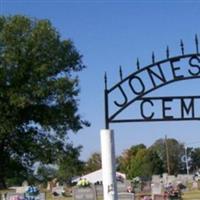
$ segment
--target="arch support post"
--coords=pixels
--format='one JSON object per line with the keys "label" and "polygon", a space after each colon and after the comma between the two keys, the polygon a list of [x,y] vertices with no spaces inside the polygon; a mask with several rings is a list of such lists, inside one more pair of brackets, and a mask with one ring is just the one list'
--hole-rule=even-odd
{"label": "arch support post", "polygon": [[103,129],[100,131],[101,143],[101,153],[102,165],[103,185],[104,196],[104,200],[118,200],[117,193],[116,174],[115,155],[114,135],[114,131],[109,129]]}

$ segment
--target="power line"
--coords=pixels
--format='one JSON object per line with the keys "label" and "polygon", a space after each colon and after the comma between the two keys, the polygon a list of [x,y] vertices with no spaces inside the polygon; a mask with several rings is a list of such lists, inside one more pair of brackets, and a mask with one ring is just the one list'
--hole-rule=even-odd
{"label": "power line", "polygon": [[170,168],[169,155],[168,146],[167,139],[167,135],[165,135],[165,145],[166,151],[167,165],[167,169],[169,176],[170,174]]}

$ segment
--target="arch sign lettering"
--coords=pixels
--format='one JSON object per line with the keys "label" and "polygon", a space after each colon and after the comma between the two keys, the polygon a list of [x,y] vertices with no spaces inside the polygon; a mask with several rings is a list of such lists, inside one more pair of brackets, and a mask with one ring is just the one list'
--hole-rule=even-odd
{"label": "arch sign lettering", "polygon": [[[109,123],[134,122],[173,121],[188,120],[200,120],[200,112],[196,111],[200,109],[200,96],[196,95],[182,96],[173,95],[167,96],[159,96],[161,95],[152,96],[160,88],[166,85],[185,80],[200,78],[200,55],[198,47],[198,39],[196,34],[195,41],[196,52],[191,54],[185,54],[183,42],[181,40],[181,55],[173,57],[170,56],[169,49],[167,46],[166,55],[166,59],[159,61],[155,61],[154,52],[152,55],[152,64],[142,68],[140,66],[139,61],[137,61],[137,71],[134,72],[126,77],[123,77],[121,67],[120,70],[120,81],[108,89],[107,82],[107,76],[105,73],[105,118],[106,128],[109,128]],[[130,114],[126,114],[128,109],[130,113],[129,107],[133,111],[138,113],[134,117]],[[151,96],[149,96],[150,92]]]}

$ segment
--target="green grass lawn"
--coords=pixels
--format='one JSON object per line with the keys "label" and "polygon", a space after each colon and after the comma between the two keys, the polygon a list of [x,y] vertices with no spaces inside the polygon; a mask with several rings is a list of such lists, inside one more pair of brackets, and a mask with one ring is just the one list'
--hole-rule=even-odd
{"label": "green grass lawn", "polygon": [[[182,196],[183,200],[200,200],[200,190],[194,190],[196,191],[184,192]],[[73,200],[73,197],[55,197],[49,192],[47,192],[46,195],[46,200]],[[104,200],[102,199],[104,198],[100,197],[96,200]],[[137,197],[136,200],[138,199]]]}
{"label": "green grass lawn", "polygon": [[186,192],[183,194],[183,200],[200,200],[200,190],[196,191]]}
{"label": "green grass lawn", "polygon": [[[182,196],[183,200],[200,200],[200,190],[196,191],[192,191],[183,193],[183,194]],[[58,197],[60,198],[56,197],[52,197],[52,196],[51,194],[47,194],[47,200],[73,200],[73,198],[71,197]],[[103,198],[101,197],[96,200],[103,200]],[[138,199],[137,197],[136,199]]]}

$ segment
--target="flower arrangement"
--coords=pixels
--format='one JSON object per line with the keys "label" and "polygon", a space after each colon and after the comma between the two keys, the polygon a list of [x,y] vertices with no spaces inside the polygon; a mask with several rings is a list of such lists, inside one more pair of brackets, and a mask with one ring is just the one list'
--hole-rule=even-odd
{"label": "flower arrangement", "polygon": [[10,200],[22,200],[24,199],[19,196],[20,195],[15,195],[15,196],[10,197]]}
{"label": "flower arrangement", "polygon": [[134,192],[140,192],[141,190],[141,186],[142,182],[140,177],[137,177],[133,178],[131,182],[133,187]]}
{"label": "flower arrangement", "polygon": [[39,191],[37,187],[33,186],[29,186],[26,192],[27,195],[31,196],[35,196],[39,194]]}
{"label": "flower arrangement", "polygon": [[78,183],[77,184],[78,187],[89,187],[90,186],[90,182],[86,179],[80,179]]}
{"label": "flower arrangement", "polygon": [[168,197],[169,200],[176,200],[181,199],[181,195],[182,197],[181,192],[181,188],[180,190],[179,186],[175,186],[171,185],[167,187],[165,193]]}
{"label": "flower arrangement", "polygon": [[141,180],[140,177],[135,177],[134,179],[133,177],[132,183],[138,185],[136,184],[141,184]]}

